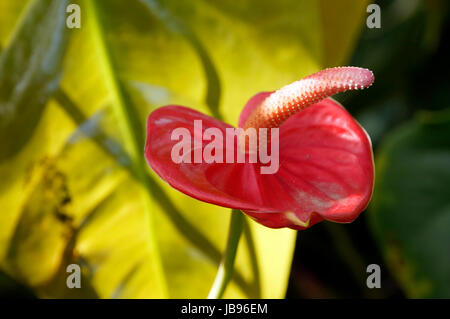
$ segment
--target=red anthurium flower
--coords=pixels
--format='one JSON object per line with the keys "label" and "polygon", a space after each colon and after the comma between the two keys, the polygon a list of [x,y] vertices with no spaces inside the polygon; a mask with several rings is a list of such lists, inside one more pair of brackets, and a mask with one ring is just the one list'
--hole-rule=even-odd
{"label": "red anthurium flower", "polygon": [[[228,124],[196,111],[182,106],[171,105],[160,108],[151,113],[147,122],[147,135],[145,155],[150,166],[162,179],[178,190],[194,198],[221,206],[239,209],[261,224],[273,228],[288,227],[299,230],[307,228],[323,220],[345,223],[353,221],[366,207],[371,197],[374,179],[374,166],[370,139],[364,130],[341,105],[327,97],[347,90],[367,88],[375,80],[370,70],[354,67],[341,67],[323,70],[273,92],[260,93],[251,98],[241,113],[237,132]],[[250,147],[250,135],[242,134],[249,128],[258,129],[258,143],[266,142],[266,152],[272,156],[270,164],[265,158],[251,156],[261,150],[265,144],[254,144]],[[238,154],[244,154],[244,161],[236,160]],[[265,136],[259,129],[270,129]]]}

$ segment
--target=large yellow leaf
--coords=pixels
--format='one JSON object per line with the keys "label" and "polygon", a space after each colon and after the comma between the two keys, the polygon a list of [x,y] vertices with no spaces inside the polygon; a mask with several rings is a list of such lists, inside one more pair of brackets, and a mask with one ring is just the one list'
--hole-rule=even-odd
{"label": "large yellow leaf", "polygon": [[[0,257],[2,269],[29,286],[41,297],[101,297],[105,298],[182,297],[206,297],[215,275],[226,240],[230,210],[199,202],[171,189],[148,170],[144,178],[137,175],[136,166],[142,166],[141,154],[135,154],[119,110],[126,111],[135,134],[131,136],[140,148],[144,137],[143,124],[151,109],[170,103],[182,104],[221,117],[234,125],[246,100],[258,91],[275,89],[330,64],[343,64],[357,34],[358,24],[347,21],[360,21],[365,12],[360,1],[346,1],[345,7],[332,4],[335,9],[324,12],[323,1],[191,1],[101,1],[88,0],[78,2],[82,10],[82,29],[70,30],[71,40],[60,88],[46,104],[32,135],[14,156],[0,163],[0,204],[4,210],[0,215]],[[296,236],[294,231],[268,229],[248,220],[238,251],[234,278],[224,297],[259,297],[282,298],[285,293]],[[72,262],[82,266],[82,289],[66,288],[66,266]],[[11,46],[25,40],[5,33],[0,35]],[[12,5],[4,7],[16,18],[19,10]],[[32,19],[36,11],[28,10],[23,19]],[[345,26],[345,32],[335,32],[341,25]]]}

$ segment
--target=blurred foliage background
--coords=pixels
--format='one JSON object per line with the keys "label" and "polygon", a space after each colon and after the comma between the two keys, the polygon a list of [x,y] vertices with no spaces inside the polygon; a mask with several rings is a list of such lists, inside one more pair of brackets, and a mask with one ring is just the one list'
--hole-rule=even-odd
{"label": "blurred foliage background", "polygon": [[[450,34],[449,1],[375,1],[380,5],[382,14],[382,29],[364,29],[348,64],[366,67],[374,71],[376,79],[374,85],[362,94],[351,92],[335,97],[346,106],[368,132],[371,137],[375,152],[376,174],[375,188],[371,203],[366,211],[353,223],[348,225],[322,224],[310,232],[302,232],[297,240],[297,245],[288,293],[288,297],[307,297],[442,298],[450,298],[450,121],[449,38]],[[380,264],[382,271],[382,288],[378,290],[367,290],[365,283],[367,276],[364,266],[373,263]]]}
{"label": "blurred foliage background", "polygon": [[[406,297],[450,297],[450,103],[448,69],[448,2],[444,0],[407,0],[377,1],[381,8],[382,29],[368,29],[365,25],[367,1],[351,0],[216,1],[136,0],[34,0],[30,1],[0,0],[0,296],[110,298],[204,298],[212,284],[226,239],[230,210],[199,202],[169,188],[147,168],[142,155],[145,119],[152,110],[166,104],[187,105],[235,124],[245,101],[258,91],[272,90],[325,67],[351,64],[372,69],[377,79],[369,90],[336,96],[369,132],[374,146],[376,165],[376,186],[370,207],[353,224],[341,225],[324,222],[302,232],[267,229],[247,219],[239,248],[235,275],[224,297],[302,298],[353,297],[385,298]],[[366,267],[375,262],[382,268],[382,289],[369,290],[366,285]],[[79,263],[83,276],[81,289],[66,289],[67,264]],[[66,29],[66,7],[71,3],[81,5],[81,29]]]}

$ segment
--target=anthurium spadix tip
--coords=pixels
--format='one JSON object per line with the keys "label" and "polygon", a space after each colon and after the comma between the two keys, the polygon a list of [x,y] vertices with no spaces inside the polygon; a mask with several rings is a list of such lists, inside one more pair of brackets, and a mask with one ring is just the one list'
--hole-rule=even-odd
{"label": "anthurium spadix tip", "polygon": [[237,128],[194,110],[181,106],[172,105],[161,107],[148,116],[145,155],[151,168],[165,181],[176,189],[196,199],[221,206],[239,209],[261,224],[273,228],[288,227],[299,230],[307,228],[323,220],[345,223],[353,221],[366,207],[371,197],[374,179],[374,168],[370,139],[364,130],[341,105],[329,97],[334,94],[350,90],[367,88],[375,81],[372,72],[366,69],[354,67],[339,67],[320,71],[273,92],[262,92],[253,96],[242,110]]}

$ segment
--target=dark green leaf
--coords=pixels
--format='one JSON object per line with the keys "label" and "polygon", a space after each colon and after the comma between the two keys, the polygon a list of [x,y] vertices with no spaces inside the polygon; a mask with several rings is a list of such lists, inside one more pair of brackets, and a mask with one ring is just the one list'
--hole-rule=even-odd
{"label": "dark green leaf", "polygon": [[16,32],[11,41],[0,57],[0,144],[2,148],[0,154],[0,161],[5,159],[17,153],[28,140],[33,133],[49,98],[58,86],[62,68],[61,67],[66,45],[67,31],[65,24],[65,10],[69,0],[39,0],[31,3],[20,23],[20,28]]}
{"label": "dark green leaf", "polygon": [[419,297],[450,298],[450,292],[450,147],[450,112],[435,115],[425,114],[395,132],[388,137],[377,158],[377,174],[376,185],[370,211],[371,224],[385,258],[407,294],[411,297]]}

